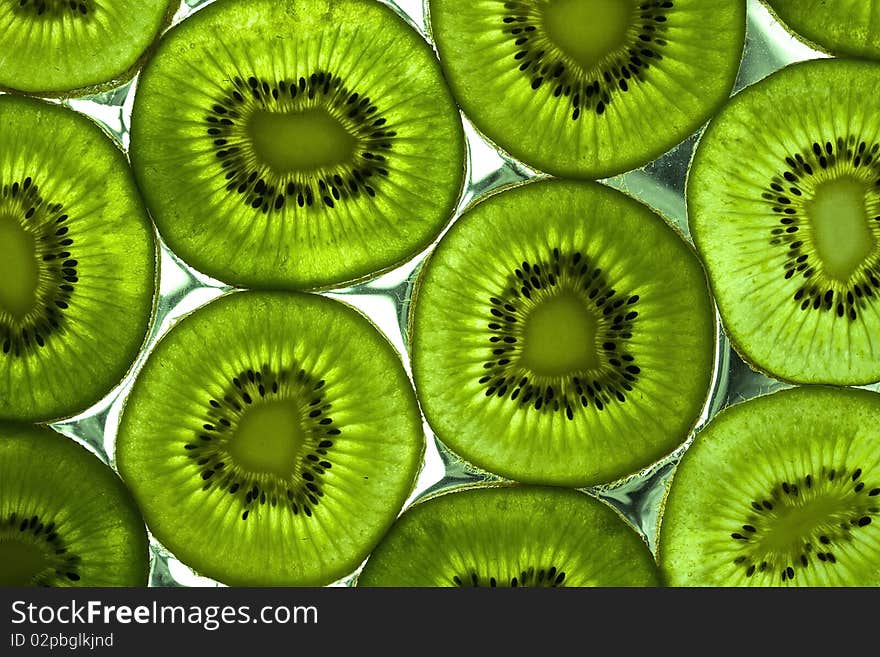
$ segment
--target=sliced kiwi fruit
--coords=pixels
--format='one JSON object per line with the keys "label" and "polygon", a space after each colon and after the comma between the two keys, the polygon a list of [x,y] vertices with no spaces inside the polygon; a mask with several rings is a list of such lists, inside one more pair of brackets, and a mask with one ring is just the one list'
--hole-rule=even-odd
{"label": "sliced kiwi fruit", "polygon": [[795,36],[815,49],[834,55],[880,59],[880,4],[861,0],[763,0],[775,17]]}
{"label": "sliced kiwi fruit", "polygon": [[157,252],[153,229],[121,148],[89,118],[59,104],[7,94],[0,96],[0,330],[0,418],[45,422],[80,412],[96,402],[124,377],[144,343],[154,305]]}
{"label": "sliced kiwi fruit", "polygon": [[880,412],[880,394],[864,389],[817,386],[787,389],[735,404],[720,412],[696,436],[673,473],[662,509],[657,556],[666,582],[674,586],[873,586],[880,584]]}
{"label": "sliced kiwi fruit", "polygon": [[141,0],[135,3],[124,0],[6,0],[0,4],[0,88],[48,96],[68,96],[96,92],[124,82],[135,73],[161,32],[170,22],[181,0]]}
{"label": "sliced kiwi fruit", "polygon": [[742,0],[723,0],[709,3],[702,0],[647,1],[643,0],[541,0],[534,2],[503,0],[429,0],[430,24],[442,64],[456,98],[475,127],[498,146],[531,167],[560,176],[586,178],[608,177],[647,163],[683,140],[705,122],[728,98],[736,78],[744,44],[747,4]]}
{"label": "sliced kiwi fruit", "polygon": [[414,391],[396,350],[365,316],[340,301],[307,293],[249,291],[223,296],[187,316],[168,332],[149,356],[124,405],[116,443],[118,468],[139,502],[152,533],[175,556],[198,573],[230,585],[327,585],[354,571],[400,512],[417,479],[426,443]]}
{"label": "sliced kiwi fruit", "polygon": [[415,281],[410,317],[413,375],[426,418],[442,443],[470,463],[497,475],[528,483],[583,486],[614,481],[656,461],[682,443],[699,417],[709,394],[715,354],[716,322],[705,274],[692,246],[663,218],[625,194],[595,182],[554,180],[532,182],[502,190],[472,205],[441,239]]}
{"label": "sliced kiwi fruit", "polygon": [[862,384],[880,380],[880,215],[880,118],[875,97],[880,64],[828,58],[789,65],[737,94],[708,127],[696,148],[687,182],[687,197],[690,231],[707,269],[724,324],[733,345],[754,368],[786,382],[804,383]]}
{"label": "sliced kiwi fruit", "polygon": [[150,562],[146,529],[136,504],[116,473],[93,453],[78,443],[46,427],[0,422],[0,587],[42,586],[47,587],[85,587],[146,586]]}
{"label": "sliced kiwi fruit", "polygon": [[132,116],[131,158],[160,232],[176,255],[203,273],[231,284],[252,288],[325,289],[372,277],[424,251],[451,218],[465,178],[464,129],[433,52],[423,37],[390,8],[372,0],[218,0],[170,29],[140,76]]}
{"label": "sliced kiwi fruit", "polygon": [[366,587],[634,587],[656,586],[659,582],[658,568],[646,542],[624,518],[608,504],[584,492],[554,487],[528,486],[502,486],[457,490],[436,495],[418,502],[406,510],[370,556],[357,579],[357,586]]}

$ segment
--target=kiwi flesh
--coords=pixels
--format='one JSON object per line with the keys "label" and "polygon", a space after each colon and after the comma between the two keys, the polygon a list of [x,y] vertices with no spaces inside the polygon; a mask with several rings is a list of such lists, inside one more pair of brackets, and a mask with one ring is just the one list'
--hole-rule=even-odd
{"label": "kiwi flesh", "polygon": [[0,419],[47,421],[80,413],[99,400],[124,378],[145,341],[154,306],[157,250],[152,226],[121,149],[95,122],[63,105],[7,94],[0,96],[0,274]]}
{"label": "kiwi flesh", "polygon": [[449,84],[466,115],[489,140],[534,169],[565,177],[602,179],[648,163],[689,136],[726,101],[734,85],[744,45],[746,6],[745,0],[724,0],[708,3],[702,0],[647,1],[643,0],[541,0],[534,2],[503,0],[429,0],[430,25]]}
{"label": "kiwi flesh", "polygon": [[695,438],[673,473],[662,508],[657,556],[666,582],[674,586],[877,586],[880,582],[878,551],[880,539],[880,394],[863,389],[814,386],[788,389],[735,404],[717,414]]}
{"label": "kiwi flesh", "polygon": [[687,182],[688,217],[691,235],[704,261],[724,325],[733,346],[753,368],[786,382],[855,385],[880,380],[880,312],[880,117],[876,110],[876,89],[880,64],[842,59],[824,59],[791,64],[738,93],[710,124],[696,146]]}
{"label": "kiwi flesh", "polygon": [[0,5],[0,88],[44,96],[68,96],[92,93],[115,86],[131,78],[149,52],[151,45],[169,23],[180,5],[180,0],[144,0],[134,3],[123,0],[8,0]]}
{"label": "kiwi flesh", "polygon": [[706,276],[693,248],[672,226],[646,206],[619,191],[592,181],[543,180],[506,188],[473,204],[453,225],[430,254],[415,283],[409,318],[413,375],[424,413],[439,440],[464,460],[493,474],[527,483],[578,487],[615,481],[655,462],[683,442],[698,420],[709,394],[716,348],[716,322]]}
{"label": "kiwi flesh", "polygon": [[114,471],[94,454],[78,443],[46,427],[0,422],[0,587],[42,586],[47,587],[85,587],[146,586],[150,566],[147,533],[141,516],[130,494]]}
{"label": "kiwi flesh", "polygon": [[273,586],[317,586],[329,584],[355,571],[401,510],[418,477],[426,444],[417,402],[398,353],[368,319],[343,302],[306,293],[246,291],[225,295],[185,317],[159,341],[134,383],[123,409],[116,444],[118,471],[132,490],[156,539],[176,557],[198,573],[230,585]]}
{"label": "kiwi flesh", "polygon": [[880,59],[880,6],[875,2],[864,2],[860,0],[763,0],[775,17],[795,36],[815,49],[835,56]]}
{"label": "kiwi flesh", "polygon": [[614,509],[602,500],[581,491],[553,487],[509,486],[466,488],[443,492],[421,500],[406,510],[372,553],[357,578],[358,587],[646,587],[659,585],[659,574],[655,560],[642,536]]}
{"label": "kiwi flesh", "polygon": [[463,123],[428,42],[390,8],[373,0],[217,0],[168,31],[140,76],[132,116],[131,155],[133,166],[155,220],[169,247],[193,268],[227,283],[248,288],[325,289],[367,279],[402,263],[424,250],[452,217],[464,182],[465,158]]}

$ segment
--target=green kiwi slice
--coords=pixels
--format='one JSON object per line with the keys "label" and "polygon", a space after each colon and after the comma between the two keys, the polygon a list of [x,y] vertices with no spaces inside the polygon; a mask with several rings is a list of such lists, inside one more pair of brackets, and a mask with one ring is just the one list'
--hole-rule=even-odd
{"label": "green kiwi slice", "polygon": [[180,0],[140,0],[134,3],[123,0],[6,0],[0,4],[0,87],[17,91],[49,96],[79,95],[111,87],[130,78],[144,59],[160,33],[169,23],[180,4]]}
{"label": "green kiwi slice", "polygon": [[426,444],[413,388],[397,352],[368,319],[346,304],[322,296],[291,292],[241,292],[222,297],[188,315],[162,338],[140,372],[123,409],[116,445],[119,470],[140,504],[153,535],[179,559],[199,573],[231,585],[326,585],[354,571],[400,512],[417,479]]}
{"label": "green kiwi slice", "polygon": [[90,119],[61,105],[7,94],[0,96],[0,337],[0,418],[36,421],[55,419],[81,412],[101,398],[124,377],[145,341],[154,303],[157,254],[154,231],[120,147]]}
{"label": "green kiwi slice", "polygon": [[131,153],[134,168],[161,234],[175,254],[200,271],[228,283],[253,288],[324,289],[372,277],[424,251],[451,218],[464,181],[465,155],[462,122],[431,48],[424,38],[390,8],[372,0],[283,0],[219,0],[170,29],[142,73],[133,106]]}
{"label": "green kiwi slice", "polygon": [[487,488],[473,488],[439,494],[418,502],[406,510],[370,556],[357,579],[357,586],[366,587],[643,587],[659,585],[658,568],[646,542],[622,516],[608,504],[583,492],[555,487],[507,486]]}
{"label": "green kiwi slice", "polygon": [[880,4],[858,0],[764,0],[776,18],[794,35],[815,49],[834,55],[880,59]]}
{"label": "green kiwi slice", "polygon": [[880,115],[876,110],[876,89],[880,64],[828,58],[792,64],[738,93],[711,123],[697,145],[686,186],[690,231],[707,269],[724,325],[734,347],[754,368],[784,381],[803,383],[864,384],[880,379],[880,312]]}
{"label": "green kiwi slice", "polygon": [[449,84],[467,116],[484,135],[524,163],[545,172],[566,177],[599,178],[614,175],[649,162],[690,135],[727,100],[735,81],[744,45],[746,3],[742,0],[724,0],[708,3],[702,0],[649,1],[641,0],[541,0],[534,2],[503,0],[429,0],[430,25]]}
{"label": "green kiwi slice", "polygon": [[787,389],[739,403],[720,412],[699,432],[674,471],[662,509],[657,556],[666,581],[674,586],[877,586],[880,582],[878,566],[880,530],[880,394],[862,389],[819,386]]}
{"label": "green kiwi slice", "polygon": [[410,319],[413,374],[425,415],[440,441],[466,460],[490,472],[526,483],[581,486],[614,481],[656,461],[682,442],[697,421],[709,395],[715,352],[715,315],[704,271],[693,249],[673,227],[647,207],[620,192],[598,183],[554,180],[527,183],[489,196],[467,210],[442,238],[415,282]]}
{"label": "green kiwi slice", "polygon": [[85,447],[46,427],[0,422],[0,587],[42,586],[47,587],[76,587],[147,586],[149,558],[147,533],[141,516],[130,494],[114,471]]}

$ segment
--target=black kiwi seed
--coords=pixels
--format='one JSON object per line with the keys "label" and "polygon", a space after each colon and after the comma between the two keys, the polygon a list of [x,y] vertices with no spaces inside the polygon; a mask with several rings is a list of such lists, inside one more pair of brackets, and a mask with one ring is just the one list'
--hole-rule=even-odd
{"label": "black kiwi seed", "polygon": [[504,3],[505,10],[501,23],[502,30],[516,45],[514,61],[518,69],[529,78],[532,90],[536,91],[544,85],[552,85],[554,96],[569,98],[572,120],[578,120],[586,110],[602,116],[617,95],[625,93],[644,80],[645,73],[652,63],[661,60],[666,45],[667,17],[674,4],[670,1],[640,2],[634,15],[636,38],[630,38],[627,46],[618,54],[587,74],[574,68],[567,67],[558,50],[544,35],[540,27],[540,17],[532,2],[509,1]]}
{"label": "black kiwi seed", "polygon": [[35,515],[23,519],[13,512],[4,519],[0,519],[0,544],[7,538],[32,545],[35,551],[44,555],[46,559],[46,568],[32,583],[36,586],[46,587],[55,585],[59,578],[65,578],[77,582],[80,578],[78,569],[81,559],[78,555],[68,550],[63,540],[56,531],[54,521]]}
{"label": "black kiwi seed", "polygon": [[26,14],[30,16],[60,17],[64,15],[79,17],[87,16],[94,11],[93,4],[94,0],[17,0],[14,9],[17,13]]}
{"label": "black kiwi seed", "polygon": [[[627,349],[637,315],[638,295],[621,293],[609,287],[601,270],[580,252],[566,253],[555,247],[549,260],[533,263],[525,261],[510,274],[508,287],[498,296],[489,298],[489,359],[483,364],[484,374],[478,381],[485,389],[485,395],[508,399],[522,406],[530,405],[537,411],[563,413],[571,421],[579,410],[591,406],[601,411],[612,403],[626,403],[628,393],[634,390],[641,370]],[[523,320],[522,301],[559,288],[564,281],[580,291],[600,320],[600,336],[596,341],[601,344],[608,367],[601,373],[582,372],[555,384],[534,382],[516,364],[515,354],[520,350],[513,328]]]}
{"label": "black kiwi seed", "polygon": [[830,167],[839,167],[875,181],[876,194],[880,195],[880,144],[866,142],[855,135],[833,139],[816,141],[810,146],[785,158],[785,166],[779,175],[774,176],[762,196],[778,220],[770,230],[770,244],[784,250],[785,259],[781,273],[785,279],[800,278],[805,280],[792,297],[792,301],[803,311],[827,312],[839,318],[855,321],[868,303],[867,299],[880,294],[880,259],[875,259],[864,266],[845,284],[836,281],[832,284],[820,280],[818,263],[806,249],[800,230],[805,219],[802,202],[816,183],[816,176]]}
{"label": "black kiwi seed", "polygon": [[[329,457],[336,437],[342,433],[326,413],[331,409],[322,390],[324,382],[315,378],[302,369],[291,368],[275,372],[266,364],[259,369],[248,369],[231,377],[224,396],[208,400],[201,430],[183,445],[187,456],[201,467],[202,490],[207,491],[216,488],[236,497],[241,503],[241,520],[247,520],[251,509],[258,505],[277,506],[280,500],[294,516],[302,512],[309,518],[324,496],[322,480],[327,470],[333,468]],[[258,398],[270,401],[290,398],[291,387],[294,395],[309,401],[302,420],[307,437],[305,457],[299,464],[293,481],[283,481],[277,478],[266,479],[236,467],[225,447],[232,436],[239,419]]]}
{"label": "black kiwi seed", "polygon": [[[244,205],[266,214],[281,210],[287,202],[308,208],[318,203],[332,209],[345,200],[363,194],[375,196],[380,179],[389,175],[385,160],[396,135],[370,98],[349,89],[341,78],[327,71],[317,71],[296,80],[272,80],[236,77],[228,90],[213,103],[211,111],[206,117],[206,131],[225,176],[227,191],[239,194]],[[246,117],[257,111],[295,112],[317,106],[322,107],[345,123],[359,145],[346,178],[338,174],[322,176],[316,173],[282,174],[249,164],[253,159],[245,145],[248,141],[245,124]]]}
{"label": "black kiwi seed", "polygon": [[491,576],[482,579],[474,569],[469,570],[466,575],[454,574],[450,579],[454,586],[461,587],[485,587],[494,588],[498,587],[498,582],[505,582],[511,588],[524,587],[556,588],[564,586],[565,573],[554,566],[547,568],[537,568],[531,566],[521,569],[520,573],[509,578]]}
{"label": "black kiwi seed", "polygon": [[74,241],[66,222],[69,218],[62,205],[44,199],[37,184],[29,176],[21,180],[0,183],[0,208],[15,220],[33,236],[36,255],[40,262],[40,277],[36,293],[35,309],[22,317],[16,317],[0,310],[0,351],[15,358],[44,347],[50,335],[63,331],[65,315],[79,279],[77,271],[78,262],[72,252]]}

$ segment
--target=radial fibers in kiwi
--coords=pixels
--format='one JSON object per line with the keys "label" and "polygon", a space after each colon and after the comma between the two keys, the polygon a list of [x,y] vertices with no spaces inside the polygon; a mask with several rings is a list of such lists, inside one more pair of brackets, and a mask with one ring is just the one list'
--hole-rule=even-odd
{"label": "radial fibers in kiwi", "polygon": [[0,423],[0,587],[40,586],[65,587],[146,586],[149,568],[147,533],[141,516],[129,492],[111,468],[84,447],[70,439],[47,428],[20,424]]}
{"label": "radial fibers in kiwi", "polygon": [[117,384],[131,366],[146,337],[154,302],[156,267],[156,248],[153,228],[120,148],[92,120],[63,106],[29,98],[0,95],[0,329],[0,419],[49,420],[83,411]]}
{"label": "radial fibers in kiwi", "polygon": [[396,517],[415,484],[425,446],[418,404],[400,358],[386,338],[361,314],[341,302],[321,296],[287,292],[239,292],[218,299],[188,315],[161,340],[143,368],[124,407],[117,442],[118,469],[140,503],[152,534],[179,559],[200,573],[231,585],[326,585],[354,571]]}
{"label": "radial fibers in kiwi", "polygon": [[670,225],[644,205],[611,188],[592,182],[540,181],[504,190],[473,205],[440,240],[416,281],[410,319],[414,378],[425,415],[440,440],[463,458],[490,472],[524,482],[578,486],[609,482],[645,467],[674,449],[696,423],[709,394],[715,350],[715,316],[704,271],[692,247]]}
{"label": "radial fibers in kiwi", "polygon": [[219,0],[169,30],[139,81],[132,117],[132,162],[160,231],[173,251],[194,267],[223,281],[248,287],[319,289],[363,279],[399,264],[426,248],[451,218],[464,180],[464,138],[460,117],[428,42],[390,8],[371,0]]}
{"label": "radial fibers in kiwi", "polygon": [[794,35],[814,48],[834,55],[880,59],[880,4],[861,0],[763,0],[774,15]]}
{"label": "radial fibers in kiwi", "polygon": [[733,86],[743,50],[746,12],[744,0],[676,0],[668,2],[636,0],[541,0],[534,2],[503,0],[429,0],[430,23],[442,63],[454,93],[469,119],[491,140],[527,165],[561,176],[596,178],[614,175],[651,161],[691,134],[726,101]]}
{"label": "radial fibers in kiwi", "polygon": [[39,95],[66,96],[96,91],[119,83],[131,77],[180,4],[180,0],[140,0],[134,3],[123,0],[6,0],[0,4],[0,87]]}
{"label": "radial fibers in kiwi", "polygon": [[880,64],[838,59],[794,63],[739,93],[710,124],[696,148],[687,184],[690,231],[707,268],[724,324],[733,345],[753,367],[782,380],[803,383],[865,384],[880,379],[880,220],[880,115],[877,111],[876,90]]}
{"label": "radial fibers in kiwi", "polygon": [[657,554],[667,583],[677,586],[877,586],[880,582],[880,429],[880,394],[864,390],[820,386],[789,389],[736,404],[718,414],[694,440],[674,472],[662,510]]}
{"label": "radial fibers in kiwi", "polygon": [[659,583],[658,569],[646,542],[622,516],[608,504],[583,492],[552,487],[509,486],[488,488],[474,488],[442,493],[418,502],[403,514],[371,554],[357,580],[357,585],[364,587],[634,587],[655,586]]}

